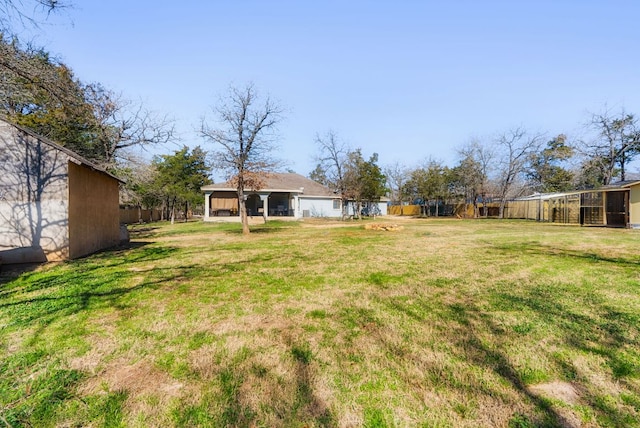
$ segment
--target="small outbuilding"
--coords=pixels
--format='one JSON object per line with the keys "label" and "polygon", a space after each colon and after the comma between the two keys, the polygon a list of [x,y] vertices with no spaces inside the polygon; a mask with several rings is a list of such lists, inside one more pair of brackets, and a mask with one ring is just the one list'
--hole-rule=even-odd
{"label": "small outbuilding", "polygon": [[[245,189],[247,211],[249,216],[274,217],[282,219],[299,219],[307,217],[315,217],[338,218],[342,216],[342,202],[340,195],[323,185],[296,173],[269,173],[265,178],[265,182],[261,189]],[[204,221],[239,220],[239,204],[236,190],[230,183],[222,183],[202,187],[205,197],[205,208]],[[378,215],[387,215],[387,205],[386,201],[374,202],[375,207],[366,207]],[[349,204],[346,211],[349,215],[353,214],[353,204]]]}
{"label": "small outbuilding", "polygon": [[537,194],[508,201],[505,217],[529,219],[545,222],[594,226],[623,227],[640,228],[640,181],[636,180],[615,183],[595,189],[546,194]]}
{"label": "small outbuilding", "polygon": [[120,243],[119,202],[119,179],[98,166],[60,145],[29,130],[0,119],[0,262],[5,263],[24,263],[74,259]]}

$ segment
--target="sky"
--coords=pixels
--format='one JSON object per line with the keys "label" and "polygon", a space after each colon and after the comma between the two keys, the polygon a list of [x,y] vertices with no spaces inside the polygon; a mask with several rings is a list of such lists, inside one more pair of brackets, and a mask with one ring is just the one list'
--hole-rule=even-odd
{"label": "sky", "polygon": [[[198,135],[197,128],[203,115],[213,123],[211,109],[232,86],[241,87],[252,82],[260,93],[278,101],[287,114],[279,127],[278,155],[290,169],[306,176],[314,167],[318,151],[314,138],[331,130],[352,148],[361,148],[365,157],[378,152],[381,166],[397,162],[413,168],[431,157],[453,167],[457,160],[457,149],[474,138],[489,140],[517,126],[552,137],[564,132],[572,139],[587,138],[585,127],[591,114],[609,109],[640,114],[640,58],[637,53],[640,34],[637,30],[640,2],[611,0],[496,1],[488,0],[417,1],[337,0],[310,1],[258,0],[164,1],[132,0],[90,1],[74,0],[74,7],[39,28],[34,40],[59,58],[84,82],[99,82],[154,111],[174,117],[181,144],[216,149]],[[171,146],[152,153],[169,153],[180,148]]]}

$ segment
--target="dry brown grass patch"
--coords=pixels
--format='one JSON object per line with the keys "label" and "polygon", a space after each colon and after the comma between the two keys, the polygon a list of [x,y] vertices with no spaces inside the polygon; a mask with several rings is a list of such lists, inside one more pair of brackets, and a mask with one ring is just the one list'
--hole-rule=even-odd
{"label": "dry brown grass patch", "polygon": [[528,391],[534,395],[543,397],[557,401],[561,403],[560,405],[554,405],[554,410],[558,416],[559,422],[563,428],[577,428],[586,426],[581,421],[580,417],[571,410],[569,406],[575,406],[580,404],[580,397],[581,395],[577,386],[568,382],[555,381],[529,386]]}
{"label": "dry brown grass patch", "polygon": [[[127,398],[124,407],[128,416],[124,417],[131,421],[137,415],[143,415],[146,422],[162,425],[166,422],[166,409],[174,399],[188,395],[192,387],[188,387],[172,378],[167,374],[154,367],[152,362],[146,359],[130,364],[123,359],[118,359],[109,364],[102,372],[90,378],[81,385],[78,391],[82,395],[102,394],[120,391],[127,392]],[[153,398],[153,405],[148,401]]]}
{"label": "dry brown grass patch", "polygon": [[404,227],[397,224],[383,223],[369,223],[364,225],[364,229],[366,230],[385,231],[399,231],[404,229]]}
{"label": "dry brown grass patch", "polygon": [[127,364],[127,362],[120,359],[112,362],[99,374],[87,380],[81,389],[85,394],[98,393],[102,391],[105,386],[111,391],[127,391],[133,399],[137,396],[160,393],[163,397],[169,398],[178,396],[183,384],[177,381],[164,372],[154,367],[153,363],[146,359],[141,360],[133,364]]}

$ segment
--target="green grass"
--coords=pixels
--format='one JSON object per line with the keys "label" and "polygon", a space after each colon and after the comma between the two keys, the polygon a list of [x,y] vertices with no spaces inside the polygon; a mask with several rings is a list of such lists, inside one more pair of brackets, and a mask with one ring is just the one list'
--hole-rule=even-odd
{"label": "green grass", "polygon": [[[132,227],[132,245],[66,263],[48,265],[23,274],[0,273],[0,426],[279,426],[460,427],[491,426],[513,427],[562,426],[640,426],[640,232],[631,230],[567,227],[518,221],[402,220],[403,230],[392,232],[365,230],[361,223],[317,222],[300,223],[274,222],[256,227],[250,237],[242,236],[239,224],[163,223]],[[562,395],[560,386],[571,388],[575,396]]]}

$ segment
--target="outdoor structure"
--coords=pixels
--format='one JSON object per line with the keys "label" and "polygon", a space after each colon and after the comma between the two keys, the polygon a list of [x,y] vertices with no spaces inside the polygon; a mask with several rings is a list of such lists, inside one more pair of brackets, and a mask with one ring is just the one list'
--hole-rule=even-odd
{"label": "outdoor structure", "polygon": [[[338,218],[342,216],[342,202],[339,195],[322,185],[301,175],[294,173],[270,173],[266,178],[264,186],[259,190],[245,189],[247,212],[249,216],[272,217],[283,219],[298,219],[306,217],[315,217]],[[230,183],[222,183],[202,187],[205,197],[205,206],[204,221],[239,220],[239,204],[236,190]],[[385,200],[375,204],[378,215],[386,215],[387,205]],[[350,203],[347,210],[348,215],[353,215],[353,208]]]}
{"label": "outdoor structure", "polygon": [[119,207],[119,179],[71,151],[33,132],[0,119],[0,163],[2,170],[0,177],[0,256],[2,264],[51,261],[77,258],[118,244],[120,240]]}
{"label": "outdoor structure", "polygon": [[616,183],[596,189],[548,194],[538,194],[509,201],[505,210],[505,218],[511,218],[530,219],[544,222],[600,226],[640,228],[640,181],[626,181]]}

